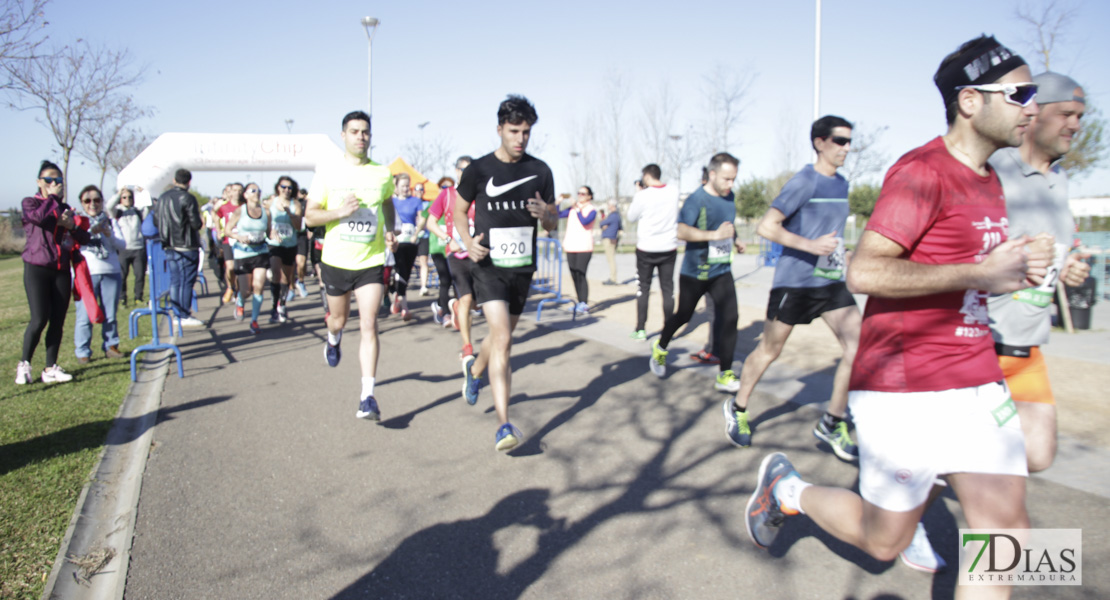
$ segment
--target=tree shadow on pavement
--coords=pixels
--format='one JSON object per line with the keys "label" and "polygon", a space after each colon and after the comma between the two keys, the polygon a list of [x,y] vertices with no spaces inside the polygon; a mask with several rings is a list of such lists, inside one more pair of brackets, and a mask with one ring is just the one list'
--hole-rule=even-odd
{"label": "tree shadow on pavement", "polygon": [[[74,453],[104,445],[123,445],[133,441],[145,433],[147,429],[144,425],[147,414],[140,417],[126,417],[85,423],[31,439],[0,446],[0,475],[19,469],[29,464],[50,458]],[[169,419],[172,413],[200,408],[228,400],[231,396],[218,396],[183,404],[169,409],[157,410],[157,423]]]}

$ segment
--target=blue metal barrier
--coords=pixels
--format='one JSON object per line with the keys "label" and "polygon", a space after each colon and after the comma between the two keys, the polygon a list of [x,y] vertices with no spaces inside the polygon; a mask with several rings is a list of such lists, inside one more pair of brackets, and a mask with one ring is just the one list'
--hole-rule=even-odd
{"label": "blue metal barrier", "polygon": [[183,364],[180,349],[174,344],[160,341],[158,314],[168,315],[170,332],[172,337],[174,318],[178,318],[178,333],[183,335],[180,318],[169,306],[169,288],[170,278],[165,255],[160,242],[147,240],[146,244],[147,254],[149,293],[148,307],[136,309],[130,313],[129,324],[129,332],[132,339],[136,337],[140,317],[150,315],[152,330],[152,339],[150,343],[139,346],[131,352],[130,363],[131,380],[136,382],[136,359],[140,353],[153,350],[171,349],[175,353],[179,378],[183,378]]}
{"label": "blue metal barrier", "polygon": [[763,266],[775,267],[783,251],[783,246],[760,237],[760,243],[759,264]]}
{"label": "blue metal barrier", "polygon": [[1096,295],[1110,300],[1110,269],[1107,264],[1110,259],[1110,232],[1081,232],[1076,235],[1091,254],[1091,276],[1096,280]]}
{"label": "blue metal barrier", "polygon": [[[553,238],[537,237],[535,253],[537,264],[537,270],[533,277],[531,288],[535,292],[554,294],[555,298],[542,299],[537,306],[536,321],[540,320],[543,307],[546,303],[567,303],[576,304],[574,300],[567,298],[563,298],[561,293],[563,254],[560,242]],[[573,315],[577,317],[577,310]]]}

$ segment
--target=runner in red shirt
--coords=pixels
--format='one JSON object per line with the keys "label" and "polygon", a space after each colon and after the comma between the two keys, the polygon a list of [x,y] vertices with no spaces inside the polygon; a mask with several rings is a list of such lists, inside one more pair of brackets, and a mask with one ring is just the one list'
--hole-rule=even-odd
{"label": "runner in red shirt", "polygon": [[[942,62],[934,78],[947,107],[948,133],[903,156],[887,174],[878,203],[847,273],[852,291],[869,295],[850,384],[849,405],[855,419],[860,451],[860,493],[805,483],[782,453],[770,454],[762,463],[756,489],[748,503],[746,521],[752,540],[763,548],[771,545],[786,516],[803,512],[826,531],[882,560],[892,560],[910,543],[936,477],[944,475],[958,497],[970,528],[1029,528],[1025,504],[1025,452],[1020,424],[994,356],[986,309],[986,294],[1014,292],[1043,277],[1049,256],[1025,253],[1028,237],[1007,241],[1005,205],[1000,184],[986,161],[997,148],[1021,145],[1026,128],[1037,111],[1030,71],[1022,59],[989,36],[968,41]],[[932,415],[945,415],[945,442],[936,442],[935,430],[921,423]]]}

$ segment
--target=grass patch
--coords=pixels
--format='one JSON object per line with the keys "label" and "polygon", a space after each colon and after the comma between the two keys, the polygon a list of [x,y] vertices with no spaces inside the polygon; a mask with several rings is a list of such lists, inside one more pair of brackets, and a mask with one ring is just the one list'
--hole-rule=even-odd
{"label": "grass patch", "polygon": [[[67,318],[58,363],[75,377],[71,383],[15,385],[14,378],[29,314],[23,283],[23,262],[19,256],[0,257],[0,515],[0,598],[40,598],[83,485],[88,481],[113,420],[130,386],[129,365],[126,359],[108,360],[97,349],[99,326],[93,326],[93,361],[80,367],[75,360],[73,337],[75,314],[72,302]],[[122,340],[120,349],[127,354],[143,339],[127,340],[127,309],[121,306],[118,315]],[[36,379],[45,365],[45,347],[41,340],[31,365]]]}

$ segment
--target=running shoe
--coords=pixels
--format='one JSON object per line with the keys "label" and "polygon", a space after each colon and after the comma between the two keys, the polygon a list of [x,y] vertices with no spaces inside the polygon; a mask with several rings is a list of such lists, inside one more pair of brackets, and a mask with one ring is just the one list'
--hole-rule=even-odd
{"label": "running shoe", "polygon": [[281,321],[278,314],[278,309],[274,308],[271,312],[269,318],[269,323],[274,324],[280,323]]}
{"label": "running shoe", "polygon": [[746,506],[746,526],[750,537],[757,546],[766,549],[774,542],[787,515],[798,513],[783,508],[775,497],[774,492],[775,487],[783,478],[798,475],[793,466],[783,453],[777,452],[767,456],[761,463],[756,486]]}
{"label": "running shoe", "polygon": [[813,435],[818,439],[830,445],[837,457],[844,461],[853,463],[858,462],[859,456],[858,448],[851,439],[846,421],[841,420],[832,431],[828,429],[823,417],[814,428]]}
{"label": "running shoe", "polygon": [[183,327],[205,327],[205,322],[188,315],[188,317],[179,318],[179,324]]}
{"label": "running shoe", "polygon": [[410,321],[413,317],[412,312],[408,309],[401,309],[401,316],[404,322]]}
{"label": "running shoe", "polygon": [[751,430],[748,421],[748,412],[736,410],[733,406],[733,399],[727,399],[723,405],[723,410],[726,422],[726,434],[732,443],[739,447],[750,447],[751,443]]}
{"label": "running shoe", "polygon": [[380,421],[380,411],[377,402],[373,396],[369,396],[360,401],[359,409],[356,413],[356,418],[363,419],[374,421]]}
{"label": "running shoe", "polygon": [[587,302],[580,302],[575,305],[575,312],[587,314],[589,313],[589,308]]}
{"label": "running shoe", "polygon": [[41,380],[45,383],[62,383],[71,381],[73,377],[56,364],[43,370],[41,376]]}
{"label": "running shoe", "polygon": [[423,297],[429,295],[429,289],[426,287],[422,287],[419,292],[419,295]]}
{"label": "running shoe", "polygon": [[292,301],[295,297],[295,291],[291,288],[290,288],[287,293],[285,298],[285,302],[287,302]]}
{"label": "running shoe", "polygon": [[436,324],[443,325],[443,311],[438,302],[434,302],[431,306],[433,313],[433,319]]}
{"label": "running shoe", "polygon": [[400,294],[395,294],[393,301],[390,307],[390,314],[397,314],[401,312],[401,299]]}
{"label": "running shoe", "polygon": [[300,298],[305,298],[308,294],[307,289],[303,281],[298,281],[296,284],[297,293]]}
{"label": "running shoe", "polygon": [[341,350],[339,344],[332,345],[330,342],[325,342],[324,355],[328,366],[333,367],[337,367],[341,358]]}
{"label": "running shoe", "polygon": [[287,311],[285,303],[280,303],[277,308],[277,315],[280,323],[284,323],[288,321],[287,315]]}
{"label": "running shoe", "polygon": [[450,324],[455,330],[459,330],[459,321],[456,309],[458,303],[457,299],[451,298],[448,303],[448,310],[450,314]]}
{"label": "running shoe", "polygon": [[900,553],[900,558],[905,565],[913,569],[928,573],[935,573],[944,569],[947,565],[945,560],[935,552],[928,539],[923,524],[918,522],[914,536],[909,546]]}
{"label": "running shoe", "polygon": [[471,369],[476,359],[472,354],[463,358],[462,362],[464,378],[462,392],[465,399],[469,405],[475,405],[477,401],[482,384],[481,378],[473,376]]}
{"label": "running shoe", "polygon": [[236,321],[240,321],[244,320],[244,307],[240,305],[235,307],[234,318]]}
{"label": "running shoe", "polygon": [[31,364],[27,361],[20,361],[17,365],[17,370],[15,380],[15,384],[19,385],[23,385],[31,383],[34,380],[31,372]]}
{"label": "running shoe", "polygon": [[665,376],[666,372],[666,358],[668,354],[666,350],[659,347],[658,340],[652,342],[652,355],[649,360],[649,368],[652,373],[661,378]]}
{"label": "running shoe", "polygon": [[231,302],[234,297],[234,289],[228,288],[223,295],[222,299],[222,303],[226,304],[227,303]]}
{"label": "running shoe", "polygon": [[695,361],[705,364],[715,365],[720,363],[720,359],[704,349],[702,349],[695,353],[690,355],[690,358]]}
{"label": "running shoe", "polygon": [[630,338],[636,341],[646,341],[647,338],[645,330],[638,330],[633,332],[630,336]]}
{"label": "running shoe", "polygon": [[733,370],[724,370],[717,374],[714,387],[718,391],[732,393],[736,393],[739,389],[740,385],[739,380]]}
{"label": "running shoe", "polygon": [[253,335],[260,335],[261,331],[260,327],[257,321],[251,320],[249,327],[250,333]]}
{"label": "running shoe", "polygon": [[505,423],[498,428],[495,437],[495,449],[499,451],[506,452],[516,447],[522,442],[524,437],[521,431],[510,423]]}

